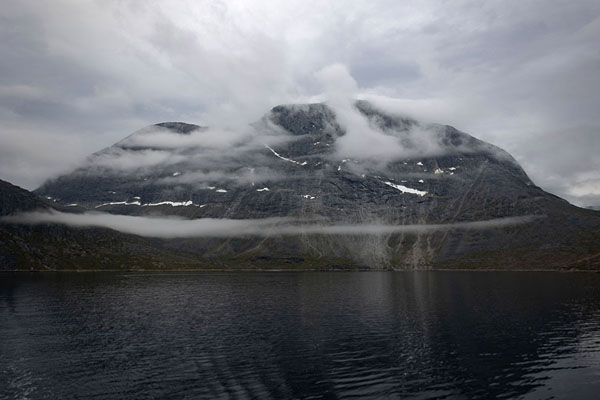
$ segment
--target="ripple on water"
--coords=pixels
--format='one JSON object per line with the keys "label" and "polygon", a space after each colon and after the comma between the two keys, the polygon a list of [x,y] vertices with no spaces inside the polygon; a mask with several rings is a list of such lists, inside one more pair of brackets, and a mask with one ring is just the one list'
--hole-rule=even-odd
{"label": "ripple on water", "polygon": [[520,273],[317,273],[79,274],[6,276],[0,283],[0,398],[189,398],[415,398],[422,399],[557,398],[586,399],[600,391],[600,276],[582,274]]}

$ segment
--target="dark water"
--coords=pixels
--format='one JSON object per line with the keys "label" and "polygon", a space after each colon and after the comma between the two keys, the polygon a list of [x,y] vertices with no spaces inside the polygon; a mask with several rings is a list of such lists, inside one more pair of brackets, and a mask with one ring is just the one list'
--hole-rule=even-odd
{"label": "dark water", "polygon": [[418,273],[310,273],[74,274],[0,275],[0,399],[204,398],[359,398],[480,399],[505,398],[540,399],[598,399],[600,395],[600,274],[424,272]]}

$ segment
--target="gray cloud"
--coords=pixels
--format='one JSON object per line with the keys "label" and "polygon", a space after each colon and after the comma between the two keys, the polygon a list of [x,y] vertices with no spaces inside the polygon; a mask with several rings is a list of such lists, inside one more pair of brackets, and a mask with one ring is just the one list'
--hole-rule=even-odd
{"label": "gray cloud", "polygon": [[197,237],[229,237],[315,234],[338,235],[381,235],[399,233],[429,233],[439,231],[501,228],[530,222],[537,217],[533,216],[512,217],[481,221],[448,224],[392,225],[326,225],[319,223],[309,223],[288,218],[242,219],[212,219],[208,218],[189,220],[177,218],[161,218],[130,216],[99,213],[72,214],[54,211],[45,213],[40,211],[0,218],[0,222],[26,224],[62,224],[74,227],[99,227],[113,229],[121,232],[143,236],[166,238]]}
{"label": "gray cloud", "polygon": [[321,70],[316,74],[317,78],[324,87],[327,104],[335,114],[336,120],[345,131],[345,135],[338,138],[336,142],[336,151],[339,158],[379,159],[383,158],[387,159],[401,156],[403,152],[403,147],[399,141],[392,136],[384,134],[370,126],[369,122],[354,106],[355,97],[357,93],[357,87],[356,83],[345,66],[341,64],[333,64]]}
{"label": "gray cloud", "polygon": [[[200,127],[185,134],[181,134],[160,126],[150,126],[137,131],[119,142],[114,146],[94,154],[78,164],[77,173],[119,177],[136,180],[141,184],[183,185],[204,188],[220,183],[235,186],[275,181],[282,178],[281,172],[267,166],[267,157],[273,158],[266,150],[266,144],[277,145],[297,138],[275,125],[268,118],[234,131],[230,130]],[[140,181],[148,175],[161,176],[161,178]]]}
{"label": "gray cloud", "polygon": [[96,156],[91,159],[89,163],[93,166],[98,167],[102,167],[118,171],[125,171],[141,169],[158,165],[164,165],[175,164],[184,161],[186,157],[168,151],[160,150],[142,150],[133,152],[117,148]]}
{"label": "gray cloud", "polygon": [[227,135],[259,117],[273,105],[315,99],[322,89],[314,73],[339,62],[355,77],[359,97],[373,96],[396,107],[401,112],[425,117],[428,122],[447,123],[510,151],[539,185],[578,204],[598,203],[598,182],[594,175],[598,157],[589,157],[588,149],[600,148],[600,81],[597,39],[600,35],[600,3],[594,0],[564,1],[456,1],[427,0],[414,4],[409,2],[352,0],[343,2],[310,0],[233,2],[213,1],[167,3],[150,1],[44,1],[24,0],[2,4],[0,17],[0,177],[32,189],[49,176],[68,169],[89,154],[122,139],[127,133],[153,123],[173,120],[210,125]]}

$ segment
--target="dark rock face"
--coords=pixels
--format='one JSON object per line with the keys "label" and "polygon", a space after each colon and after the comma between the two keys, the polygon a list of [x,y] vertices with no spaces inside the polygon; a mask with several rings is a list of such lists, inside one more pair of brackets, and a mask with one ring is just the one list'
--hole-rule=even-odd
{"label": "dark rock face", "polygon": [[37,196],[24,189],[4,181],[0,180],[0,216],[4,216],[23,211],[30,211],[38,209],[46,209],[50,207]]}
{"label": "dark rock face", "polygon": [[164,122],[166,123],[161,123],[154,125],[156,126],[168,129],[174,132],[182,134],[189,134],[195,130],[202,128],[197,125],[180,122]]}
{"label": "dark rock face", "polygon": [[[322,104],[274,107],[266,117],[254,126],[254,133],[215,150],[202,134],[210,134],[209,129],[182,123],[163,123],[155,126],[157,130],[143,130],[92,156],[88,165],[44,184],[35,193],[66,209],[91,210],[130,215],[175,215],[187,218],[240,218],[291,217],[323,224],[364,224],[375,225],[448,224],[535,215],[530,222],[508,227],[491,227],[483,229],[447,229],[426,232],[341,235],[303,234],[282,237],[198,238],[159,241],[161,251],[171,254],[185,254],[205,266],[265,268],[381,267],[386,268],[485,268],[512,269],[600,268],[599,245],[600,219],[596,212],[577,208],[535,186],[514,159],[502,150],[446,125],[423,125],[416,121],[383,113],[366,102],[358,102],[355,107],[374,129],[397,139],[407,151],[405,155],[386,160],[351,158],[337,152],[337,141],[347,133],[337,120],[334,111]],[[164,157],[164,161],[143,166],[146,159]],[[423,140],[434,147],[434,151],[422,151]]]}

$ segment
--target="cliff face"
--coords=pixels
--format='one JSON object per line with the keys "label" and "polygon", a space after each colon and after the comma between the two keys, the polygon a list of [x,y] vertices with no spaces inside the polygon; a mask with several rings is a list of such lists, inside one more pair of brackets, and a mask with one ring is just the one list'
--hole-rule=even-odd
{"label": "cliff face", "polygon": [[[35,192],[57,207],[78,212],[93,210],[117,214],[150,216],[175,215],[190,219],[205,218],[252,219],[270,217],[290,217],[323,225],[357,225],[382,226],[443,224],[445,228],[391,232],[340,234],[302,233],[286,236],[211,238],[195,238],[159,241],[152,240],[164,253],[183,255],[189,264],[222,267],[281,268],[377,267],[402,269],[421,268],[488,268],[511,269],[599,268],[600,217],[596,211],[579,209],[535,186],[512,157],[499,148],[445,125],[426,125],[410,119],[385,114],[364,102],[357,102],[354,107],[371,129],[399,144],[400,154],[385,154],[380,157],[363,157],[355,147],[353,156],[344,155],[340,145],[350,134],[333,110],[322,104],[276,107],[247,133],[220,135],[207,128],[181,123],[165,123],[146,128],[91,156],[87,164],[69,174],[46,183]],[[527,217],[526,222],[513,225],[466,226],[462,223],[493,220],[508,217]]]}

